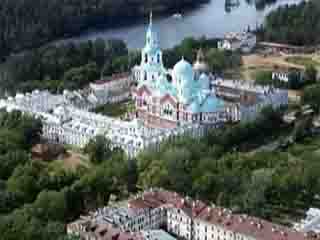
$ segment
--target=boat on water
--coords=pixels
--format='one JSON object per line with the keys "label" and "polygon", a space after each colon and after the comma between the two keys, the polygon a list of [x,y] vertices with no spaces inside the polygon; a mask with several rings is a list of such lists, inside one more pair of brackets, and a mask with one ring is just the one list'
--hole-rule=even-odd
{"label": "boat on water", "polygon": [[182,18],[182,14],[180,13],[176,13],[172,15],[172,17],[178,19]]}

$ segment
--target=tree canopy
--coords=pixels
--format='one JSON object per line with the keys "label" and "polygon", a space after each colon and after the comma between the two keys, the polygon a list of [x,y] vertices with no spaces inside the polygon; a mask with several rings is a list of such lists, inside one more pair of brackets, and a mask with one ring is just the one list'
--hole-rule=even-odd
{"label": "tree canopy", "polygon": [[298,45],[310,45],[319,44],[320,39],[318,34],[320,31],[320,5],[319,1],[315,0],[311,0],[309,1],[303,1],[296,5],[287,5],[279,7],[278,9],[273,11],[266,17],[264,26],[263,27],[263,36],[265,40]]}

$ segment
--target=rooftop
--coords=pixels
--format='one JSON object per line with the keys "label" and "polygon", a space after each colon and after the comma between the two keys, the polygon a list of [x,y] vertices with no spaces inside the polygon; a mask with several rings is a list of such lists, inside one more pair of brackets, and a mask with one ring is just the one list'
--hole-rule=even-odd
{"label": "rooftop", "polygon": [[[109,207],[97,210],[91,217],[94,222],[99,224],[106,228],[112,223],[112,232],[116,229],[121,229],[121,217],[128,218],[134,217],[138,212],[161,207],[165,209],[176,208],[182,210],[186,215],[190,217],[196,222],[202,222],[219,226],[234,233],[239,233],[257,240],[291,240],[320,239],[318,235],[302,233],[284,226],[281,226],[265,220],[243,214],[234,214],[231,210],[213,205],[209,206],[200,200],[194,200],[189,197],[184,197],[177,193],[159,189],[151,189],[127,201],[127,206]],[[171,236],[165,233],[161,230],[149,231],[142,230],[141,232],[130,233],[138,239],[161,240],[159,239],[170,240],[174,240]]]}

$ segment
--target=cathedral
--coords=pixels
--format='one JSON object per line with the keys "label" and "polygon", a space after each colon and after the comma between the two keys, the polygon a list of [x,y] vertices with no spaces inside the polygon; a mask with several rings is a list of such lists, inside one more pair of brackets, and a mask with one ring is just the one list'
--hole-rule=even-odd
{"label": "cathedral", "polygon": [[199,50],[196,62],[192,65],[182,57],[180,61],[171,69],[166,69],[163,63],[163,57],[157,34],[153,29],[152,20],[152,14],[150,14],[150,20],[146,35],[146,42],[144,47],[141,52],[141,64],[133,69],[133,74],[137,84],[132,93],[136,107],[136,117],[142,120],[144,124],[151,127],[166,128],[174,128],[183,124],[195,124],[202,125],[206,127],[215,127],[226,121],[227,116],[224,101],[216,97],[215,92],[211,85],[211,78],[209,74],[208,67],[204,60],[204,56],[201,50]]}

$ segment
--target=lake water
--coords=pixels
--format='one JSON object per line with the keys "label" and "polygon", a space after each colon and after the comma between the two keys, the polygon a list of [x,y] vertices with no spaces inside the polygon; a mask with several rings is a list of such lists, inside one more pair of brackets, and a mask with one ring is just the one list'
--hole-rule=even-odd
{"label": "lake water", "polygon": [[[251,30],[262,23],[267,13],[281,5],[298,3],[302,0],[279,0],[273,4],[257,8],[253,2],[261,0],[239,0],[239,6],[227,9],[225,4],[225,0],[212,0],[198,8],[187,12],[182,12],[183,17],[180,20],[169,16],[156,17],[153,21],[154,26],[159,33],[161,48],[169,48],[181,42],[184,38],[192,36],[198,38],[202,36],[211,37],[221,37],[226,33],[231,31],[236,32],[244,30],[250,26]],[[69,41],[75,41],[92,40],[98,38],[109,39],[113,38],[122,39],[127,43],[129,48],[141,48],[144,44],[145,31],[147,26],[148,19],[144,20],[125,27],[120,27],[116,29],[108,29],[90,30],[76,37],[60,40],[59,43]]]}

